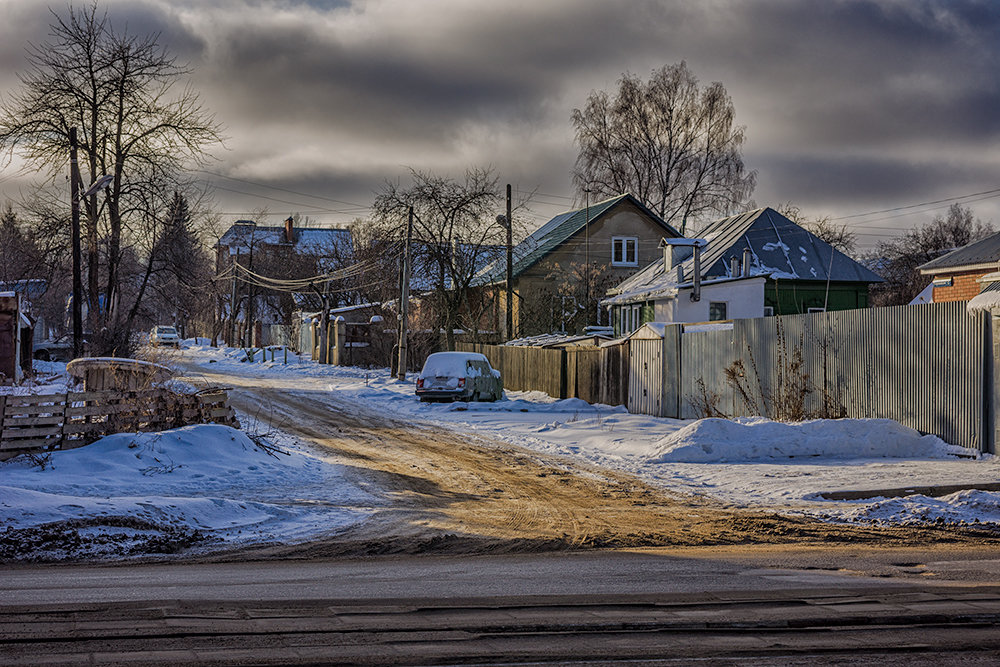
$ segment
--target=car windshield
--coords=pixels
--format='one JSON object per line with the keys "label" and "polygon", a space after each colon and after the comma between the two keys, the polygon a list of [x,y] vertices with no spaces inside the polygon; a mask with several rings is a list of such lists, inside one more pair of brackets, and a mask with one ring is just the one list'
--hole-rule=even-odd
{"label": "car windshield", "polygon": [[450,352],[431,354],[427,359],[421,373],[421,377],[466,377],[467,362],[471,360],[485,361],[487,359],[482,355],[474,353]]}
{"label": "car windshield", "polygon": [[170,334],[177,333],[173,327],[165,326],[161,326],[157,328],[156,332],[160,334]]}

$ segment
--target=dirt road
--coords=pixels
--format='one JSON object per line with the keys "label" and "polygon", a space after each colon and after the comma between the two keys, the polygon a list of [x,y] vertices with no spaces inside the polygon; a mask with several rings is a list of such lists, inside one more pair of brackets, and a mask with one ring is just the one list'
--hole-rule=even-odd
{"label": "dirt road", "polygon": [[330,394],[252,386],[231,375],[205,375],[200,368],[197,374],[203,380],[229,386],[234,405],[263,424],[270,422],[330,453],[347,467],[353,482],[385,495],[387,506],[365,522],[339,535],[304,544],[253,549],[256,557],[312,557],[398,553],[506,553],[602,547],[698,546],[755,544],[842,545],[924,545],[947,542],[970,545],[995,541],[995,534],[973,529],[842,526],[765,511],[728,507],[709,499],[673,493],[622,473],[546,455],[469,434],[395,419],[353,402],[331,400]]}

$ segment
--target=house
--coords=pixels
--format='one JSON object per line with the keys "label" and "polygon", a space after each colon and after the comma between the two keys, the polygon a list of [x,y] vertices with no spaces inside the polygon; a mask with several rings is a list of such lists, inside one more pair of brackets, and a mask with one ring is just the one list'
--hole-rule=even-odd
{"label": "house", "polygon": [[[677,238],[681,234],[629,193],[556,215],[513,248],[512,277],[514,331],[504,337],[509,339],[559,331],[581,333],[588,324],[601,324],[597,303],[608,287],[620,282],[653,260],[660,253],[656,245],[662,237]],[[497,297],[497,319],[501,329],[505,328],[506,294],[504,290],[506,275],[506,257],[490,263],[477,277],[477,283],[494,291]]]}
{"label": "house", "polygon": [[[261,325],[288,325],[292,323],[292,314],[297,307],[292,292],[268,288],[247,278],[246,272],[239,274],[231,270],[236,263],[253,274],[269,278],[289,280],[309,277],[333,271],[353,261],[353,242],[351,230],[345,229],[294,227],[293,218],[287,218],[282,226],[263,226],[249,220],[238,220],[224,233],[216,245],[216,269],[218,276],[230,271],[233,282],[231,293],[235,298],[235,308],[228,302],[233,300],[231,295],[221,307],[221,315],[236,331],[236,339],[258,345],[260,341],[248,341],[249,333]],[[346,301],[345,292],[336,292],[334,306]]]}
{"label": "house", "polygon": [[918,267],[921,274],[932,277],[933,293],[932,302],[966,301],[971,299],[980,293],[986,285],[980,281],[988,274],[993,273],[1000,269],[1000,232],[968,244],[932,260]]}
{"label": "house", "polygon": [[607,308],[617,336],[630,333],[646,322],[698,322],[868,307],[868,285],[882,281],[878,276],[773,209],[765,207],[716,221],[702,231],[701,238],[681,241],[666,239],[661,245],[661,255],[641,271],[610,290],[602,305]]}

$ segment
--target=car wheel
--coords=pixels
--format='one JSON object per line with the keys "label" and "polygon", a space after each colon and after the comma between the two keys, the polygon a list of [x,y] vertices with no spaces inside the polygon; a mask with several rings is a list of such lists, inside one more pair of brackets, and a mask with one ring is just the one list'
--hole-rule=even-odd
{"label": "car wheel", "polygon": [[37,360],[46,361],[50,361],[50,353],[46,350],[39,350],[34,353],[34,358]]}

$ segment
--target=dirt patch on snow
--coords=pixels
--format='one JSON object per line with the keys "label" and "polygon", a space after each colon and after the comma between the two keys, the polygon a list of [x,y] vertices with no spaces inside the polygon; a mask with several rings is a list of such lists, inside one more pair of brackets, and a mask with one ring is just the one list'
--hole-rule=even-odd
{"label": "dirt patch on snow", "polygon": [[625,474],[527,450],[472,435],[407,423],[348,402],[331,408],[328,395],[310,397],[309,393],[256,388],[234,390],[232,397],[240,411],[255,413],[324,450],[348,468],[355,483],[385,497],[386,507],[369,520],[340,534],[302,544],[266,546],[213,555],[211,559],[356,556],[427,553],[449,554],[529,552],[576,549],[769,544],[914,546],[938,543],[973,544],[996,541],[996,533],[964,526],[900,527],[834,524],[812,519],[726,506],[708,498],[671,493]]}

